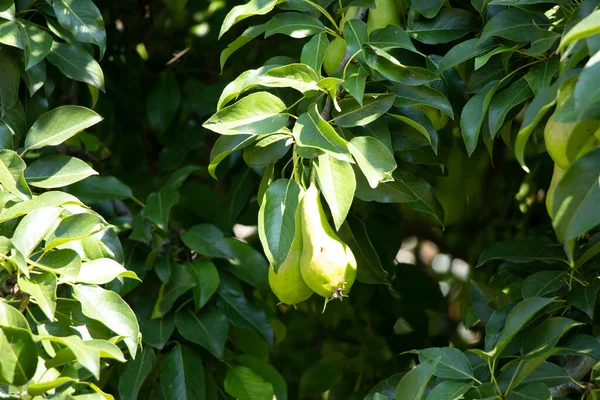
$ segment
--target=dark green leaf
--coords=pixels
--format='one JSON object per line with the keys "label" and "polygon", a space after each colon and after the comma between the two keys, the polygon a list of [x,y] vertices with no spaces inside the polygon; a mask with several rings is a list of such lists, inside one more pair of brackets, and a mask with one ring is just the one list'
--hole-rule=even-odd
{"label": "dark green leaf", "polygon": [[524,102],[534,95],[525,79],[519,79],[509,87],[499,92],[494,94],[489,106],[489,128],[493,139],[502,126],[510,110],[515,107]]}
{"label": "dark green leaf", "polygon": [[493,81],[487,85],[478,93],[470,99],[464,107],[461,116],[461,128],[464,141],[469,155],[473,153],[477,145],[480,132],[487,114],[488,108],[497,89],[499,84]]}
{"label": "dark green leaf", "polygon": [[447,348],[430,348],[419,351],[419,361],[422,363],[428,360],[434,361],[438,359],[438,362],[434,372],[434,375],[441,378],[455,380],[474,380],[474,377],[472,367],[468,359],[459,349],[445,347]]}
{"label": "dark green leaf", "polygon": [[558,291],[567,287],[568,283],[568,274],[563,271],[543,271],[530,275],[522,284],[521,290],[523,298],[538,297],[548,297]]}
{"label": "dark green leaf", "polygon": [[104,92],[104,76],[101,67],[93,57],[84,50],[72,44],[54,42],[51,50],[47,57],[48,61],[55,66],[66,76],[72,79],[90,84]]}
{"label": "dark green leaf", "polygon": [[312,393],[322,393],[334,387],[342,380],[343,374],[343,367],[345,360],[344,354],[335,352],[323,357],[305,370],[303,372],[300,378],[300,393],[305,396]]}
{"label": "dark green leaf", "polygon": [[57,0],[52,2],[54,11],[61,26],[68,30],[78,42],[95,43],[100,48],[100,58],[103,57],[106,47],[106,33],[104,27],[104,23],[99,8],[90,0]]}
{"label": "dark green leaf", "polygon": [[273,400],[274,390],[272,384],[264,381],[261,377],[248,368],[243,366],[237,366],[229,369],[225,378],[224,385],[225,391],[239,400]]}
{"label": "dark green leaf", "polygon": [[524,240],[512,240],[497,243],[482,252],[477,263],[478,267],[491,260],[498,259],[518,263],[524,263],[534,261],[541,261],[547,263],[566,262],[562,248],[558,246],[554,246],[539,242]]}
{"label": "dark green leaf", "polygon": [[326,33],[319,33],[321,34],[314,35],[303,47],[300,59],[301,63],[309,66],[320,76],[321,67],[325,57],[325,53],[329,44],[329,41]]}
{"label": "dark green leaf", "polygon": [[363,47],[363,52],[366,64],[371,68],[375,70],[384,77],[392,81],[412,86],[416,86],[424,84],[437,79],[436,74],[424,68],[408,66],[404,65],[393,56],[383,50],[366,43]]}
{"label": "dark green leaf", "polygon": [[465,10],[457,8],[445,8],[434,19],[421,19],[414,21],[407,31],[409,35],[418,41],[427,44],[435,44],[446,43],[460,38],[471,32],[476,31],[479,29],[475,15]]}
{"label": "dark green leaf", "polygon": [[238,50],[253,39],[265,32],[267,24],[260,24],[262,25],[252,26],[247,29],[224,49],[221,53],[220,58],[220,67],[222,72],[225,64],[232,54]]}
{"label": "dark green leaf", "polygon": [[229,329],[229,323],[225,314],[214,308],[210,308],[203,310],[197,314],[190,309],[184,309],[176,313],[175,318],[175,324],[179,333],[187,340],[200,345],[208,350],[218,359],[222,359],[226,340],[227,340]]}
{"label": "dark green leaf", "polygon": [[195,225],[187,231],[180,234],[180,236],[185,245],[187,246],[198,254],[210,257],[227,258],[232,258],[232,251],[229,244],[225,239],[222,232],[214,225],[207,224]]}
{"label": "dark green leaf", "polygon": [[203,366],[201,357],[191,349],[177,344],[173,348],[166,356],[162,362],[161,366],[160,381],[163,395],[166,400],[204,400],[206,391]]}
{"label": "dark green leaf", "polygon": [[95,203],[112,199],[125,199],[133,196],[131,188],[113,176],[91,176],[81,181],[74,184],[69,187],[69,192],[76,196],[86,203]]}
{"label": "dark green leaf", "polygon": [[459,398],[467,392],[473,385],[472,381],[467,383],[462,382],[444,381],[439,384],[432,389],[427,396],[427,400],[453,400]]}
{"label": "dark green leaf", "polygon": [[396,395],[395,400],[420,400],[424,398],[425,390],[435,370],[439,359],[430,359],[421,363],[404,375],[400,381],[396,390]]}
{"label": "dark green leaf", "polygon": [[365,96],[360,104],[355,99],[351,98],[345,99],[339,102],[341,112],[334,112],[332,121],[339,127],[348,127],[363,126],[368,124],[379,118],[391,108],[394,103],[396,95],[386,95],[376,96]]}
{"label": "dark green leaf", "polygon": [[294,38],[303,38],[324,31],[324,25],[316,18],[306,14],[294,12],[288,12],[275,15],[267,24],[267,28],[265,34],[265,38],[277,34],[284,34]]}
{"label": "dark green leaf", "polygon": [[196,310],[201,309],[210,299],[217,289],[219,284],[219,274],[215,266],[211,261],[204,259],[196,259],[187,265],[187,270],[190,276],[194,279],[196,284],[193,290]]}
{"label": "dark green leaf", "polygon": [[138,399],[138,395],[144,381],[152,370],[152,366],[155,359],[155,353],[151,347],[146,347],[142,353],[134,360],[128,362],[125,369],[121,375],[119,381],[118,389],[119,395],[122,400],[134,400]]}
{"label": "dark green leaf", "polygon": [[38,354],[37,347],[30,332],[25,329],[16,327],[0,325],[0,382],[17,386],[25,385],[34,376],[38,362]]}
{"label": "dark green leaf", "polygon": [[148,93],[146,110],[149,124],[151,128],[156,130],[161,133],[166,132],[175,116],[180,104],[180,91],[177,80],[173,74],[164,72],[159,75]]}

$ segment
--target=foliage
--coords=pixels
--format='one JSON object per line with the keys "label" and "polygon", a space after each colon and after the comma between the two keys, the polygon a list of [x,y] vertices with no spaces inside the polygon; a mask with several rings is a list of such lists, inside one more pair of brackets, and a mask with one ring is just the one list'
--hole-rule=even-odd
{"label": "foliage", "polygon": [[[172,0],[162,2],[66,0],[44,2],[0,0],[0,168],[1,200],[0,396],[11,398],[246,399],[326,398],[331,399],[543,399],[570,396],[595,398],[599,351],[595,324],[600,212],[597,86],[594,81],[600,33],[598,1],[526,1],[254,1],[233,7]],[[298,196],[312,184],[318,186],[331,217],[324,230],[353,253],[358,267],[355,285],[343,302],[313,295],[293,308],[280,303],[269,287],[269,271],[280,272],[296,237]],[[469,277],[460,273],[460,262],[480,267]],[[435,257],[427,255],[434,241],[442,252]]]}

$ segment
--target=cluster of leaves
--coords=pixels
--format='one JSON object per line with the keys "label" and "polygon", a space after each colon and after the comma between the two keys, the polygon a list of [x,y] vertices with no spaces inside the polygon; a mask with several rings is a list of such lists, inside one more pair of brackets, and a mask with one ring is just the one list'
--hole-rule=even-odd
{"label": "cluster of leaves", "polygon": [[92,44],[97,46],[100,58],[106,50],[106,35],[100,10],[90,1],[56,1],[43,3],[0,1],[0,195],[2,207],[0,225],[0,395],[10,398],[46,398],[58,391],[68,398],[112,398],[92,382],[100,378],[100,370],[113,361],[125,362],[125,354],[135,358],[141,340],[138,322],[132,310],[119,295],[100,286],[114,280],[137,279],[136,274],[123,268],[123,252],[119,239],[112,226],[98,213],[88,207],[76,196],[61,189],[98,174],[87,162],[67,154],[69,147],[78,150],[99,148],[99,141],[93,134],[82,131],[99,123],[103,119],[91,109],[73,105],[60,105],[74,80],[88,84],[91,102],[104,87],[104,78],[98,62],[93,58]]}

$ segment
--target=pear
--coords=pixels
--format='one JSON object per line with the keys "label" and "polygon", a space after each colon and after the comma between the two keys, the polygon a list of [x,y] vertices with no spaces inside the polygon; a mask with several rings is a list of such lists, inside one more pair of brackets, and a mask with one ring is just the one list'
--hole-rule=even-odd
{"label": "pear", "polygon": [[314,293],[305,283],[301,275],[300,266],[303,246],[302,246],[301,209],[301,202],[296,213],[295,234],[288,254],[276,273],[272,265],[269,269],[268,279],[271,288],[274,293],[281,302],[290,305],[294,305],[307,299]]}
{"label": "pear", "polygon": [[357,264],[354,256],[350,248],[340,240],[327,221],[319,196],[319,191],[313,182],[305,193],[302,203],[302,217],[303,249],[300,268],[302,277],[306,283],[313,291],[327,299],[341,298],[349,292],[355,280]]}
{"label": "pear", "polygon": [[560,180],[563,176],[565,171],[556,164],[555,163],[552,177],[551,182],[546,194],[546,200],[545,200],[547,211],[550,217],[553,218],[552,207],[552,199],[557,185]]}

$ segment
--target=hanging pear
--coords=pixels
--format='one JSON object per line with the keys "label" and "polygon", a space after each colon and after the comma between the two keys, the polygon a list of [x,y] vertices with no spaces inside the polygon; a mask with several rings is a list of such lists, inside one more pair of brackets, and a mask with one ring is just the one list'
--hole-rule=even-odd
{"label": "hanging pear", "polygon": [[276,273],[273,267],[269,268],[268,280],[271,288],[274,293],[281,302],[290,305],[296,304],[306,300],[314,293],[305,283],[301,275],[300,266],[303,246],[302,234],[301,205],[302,201],[300,201],[296,214],[295,223],[295,235],[288,254]]}
{"label": "hanging pear", "polygon": [[355,280],[357,264],[354,256],[350,248],[340,240],[327,221],[319,196],[319,191],[313,182],[306,192],[302,202],[302,215],[303,249],[300,268],[303,279],[312,290],[327,299],[341,298],[349,292]]}

